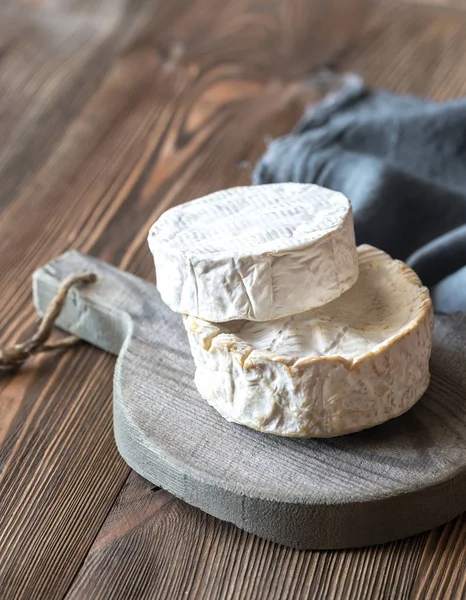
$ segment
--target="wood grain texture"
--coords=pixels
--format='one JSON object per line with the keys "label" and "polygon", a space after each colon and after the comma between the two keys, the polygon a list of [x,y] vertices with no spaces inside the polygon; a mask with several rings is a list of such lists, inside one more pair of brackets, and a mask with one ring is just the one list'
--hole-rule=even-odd
{"label": "wood grain texture", "polygon": [[188,598],[211,600],[246,598],[253,600],[267,600],[271,598],[312,598],[318,600],[356,598],[362,600],[378,598],[408,598],[427,535],[423,535],[383,546],[346,551],[300,551],[280,546],[241,531],[232,525],[221,522],[159,490],[133,472],[95,542],[81,570],[68,593],[67,600],[91,597],[98,599],[113,598],[117,600],[131,598],[149,599],[154,597],[171,599]]}
{"label": "wood grain texture", "polygon": [[425,545],[416,579],[413,586],[412,598],[416,600],[426,599],[433,600],[440,598],[466,598],[466,581],[464,576],[466,563],[466,519],[464,514],[443,528],[430,532]]}
{"label": "wood grain texture", "polygon": [[[347,3],[355,20],[328,11],[317,49],[300,13],[288,19],[303,25],[298,36],[294,24],[276,47],[276,35],[294,2],[282,2],[284,16],[276,18],[277,2],[152,0],[5,0],[0,21],[0,251],[2,258],[0,308],[0,338],[5,344],[27,334],[35,318],[30,296],[31,271],[73,246],[152,280],[152,263],[144,241],[148,226],[165,207],[226,186],[249,182],[249,165],[261,154],[266,139],[290,130],[306,102],[320,93],[320,78],[303,81],[320,61],[359,71],[370,83],[442,99],[465,95],[465,11],[390,0],[372,3],[365,29],[355,2]],[[111,426],[111,375],[115,359],[87,346],[70,353],[38,358],[14,377],[0,380],[0,474],[1,536],[8,544],[0,546],[0,588],[4,598],[60,598],[77,578],[69,593],[74,597],[122,597],[126,588],[132,596],[176,598],[179,590],[193,597],[276,597],[286,594],[329,598],[434,598],[440,584],[455,598],[464,598],[465,560],[462,543],[464,521],[410,541],[351,553],[295,553],[244,534],[176,501],[159,511],[150,485],[131,478],[115,505],[111,505],[129,471],[116,453]],[[350,42],[345,52],[327,53],[328,36]],[[108,547],[98,546],[103,522],[109,539]],[[308,9],[325,15],[324,2],[313,1]],[[151,518],[139,522],[139,509],[146,502]]]}
{"label": "wood grain texture", "polygon": [[461,314],[436,318],[431,361],[432,382],[420,402],[406,414],[377,427],[347,436],[327,439],[294,439],[262,434],[225,420],[202,399],[194,386],[194,366],[181,318],[164,304],[155,286],[96,259],[70,251],[34,273],[34,299],[42,315],[64,281],[74,273],[95,273],[98,282],[70,292],[57,322],[62,329],[118,355],[114,379],[114,429],[118,450],[129,465],[151,482],[212,515],[272,541],[297,548],[314,549],[347,548],[384,543],[425,531],[448,521],[466,510],[466,374],[461,370],[462,350],[466,343],[466,318]]}

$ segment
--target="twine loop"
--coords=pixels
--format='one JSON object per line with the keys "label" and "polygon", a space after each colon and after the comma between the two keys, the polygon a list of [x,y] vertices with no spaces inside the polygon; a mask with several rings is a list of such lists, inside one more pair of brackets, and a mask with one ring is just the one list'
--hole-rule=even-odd
{"label": "twine loop", "polygon": [[49,341],[56,320],[60,314],[65,304],[68,293],[71,288],[78,283],[85,284],[94,283],[98,277],[92,273],[81,273],[67,278],[62,282],[55,296],[50,303],[45,312],[43,317],[39,323],[36,331],[29,339],[6,348],[0,348],[0,373],[3,371],[13,371],[17,369],[33,355],[41,353],[70,347],[75,345],[81,341],[79,337],[74,335],[66,336],[59,340],[55,341]]}

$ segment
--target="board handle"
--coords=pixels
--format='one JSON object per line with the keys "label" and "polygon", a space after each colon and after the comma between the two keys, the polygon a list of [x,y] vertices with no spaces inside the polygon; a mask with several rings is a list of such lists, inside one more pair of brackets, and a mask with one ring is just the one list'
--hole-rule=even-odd
{"label": "board handle", "polygon": [[73,334],[94,345],[113,354],[118,354],[125,340],[133,331],[135,327],[140,328],[155,321],[156,305],[150,300],[157,297],[158,293],[154,285],[95,258],[82,254],[77,251],[70,251],[60,256],[36,271],[33,275],[33,289],[34,303],[41,316],[57,292],[62,282],[71,275],[90,272],[96,274],[97,282],[83,286],[76,286],[69,291],[65,304],[55,324],[66,332]]}

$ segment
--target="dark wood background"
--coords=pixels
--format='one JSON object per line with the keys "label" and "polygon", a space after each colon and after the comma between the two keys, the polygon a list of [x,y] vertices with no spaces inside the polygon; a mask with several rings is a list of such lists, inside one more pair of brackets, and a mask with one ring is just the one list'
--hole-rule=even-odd
{"label": "dark wood background", "polygon": [[[145,241],[148,227],[165,208],[220,188],[250,181],[250,167],[264,149],[265,140],[290,130],[306,103],[318,98],[322,90],[314,70],[323,65],[360,72],[370,84],[444,100],[466,93],[466,4],[461,0],[444,1],[210,0],[2,0],[0,11],[0,338],[4,344],[29,334],[36,319],[30,295],[32,271],[66,249],[77,248],[151,280],[154,268]],[[0,378],[0,598],[113,598],[197,598],[430,599],[466,597],[466,521],[464,517],[432,532],[385,546],[341,552],[303,552],[280,547],[237,530],[190,507],[131,472],[116,452],[112,429],[112,357],[85,345],[65,353],[37,358],[14,377]]]}

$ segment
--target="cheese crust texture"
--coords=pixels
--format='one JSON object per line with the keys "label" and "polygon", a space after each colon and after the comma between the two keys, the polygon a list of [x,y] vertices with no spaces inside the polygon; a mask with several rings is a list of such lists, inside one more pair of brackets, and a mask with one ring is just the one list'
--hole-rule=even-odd
{"label": "cheese crust texture", "polygon": [[263,432],[292,437],[331,437],[357,431],[380,424],[405,412],[422,396],[429,383],[429,364],[433,323],[433,308],[427,288],[423,287],[416,274],[405,264],[370,246],[365,245],[358,248],[360,276],[356,284],[344,294],[326,306],[288,317],[264,323],[241,321],[217,324],[186,315],[184,321],[196,367],[195,383],[201,395],[225,418]]}
{"label": "cheese crust texture", "polygon": [[155,262],[158,288],[164,302],[174,311],[216,322],[244,319],[255,321],[266,321],[302,312],[329,303],[350,288],[358,278],[358,264],[351,205],[344,195],[315,185],[286,183],[230,188],[167,210],[151,228],[148,241]]}

